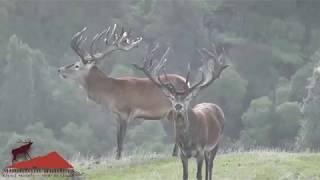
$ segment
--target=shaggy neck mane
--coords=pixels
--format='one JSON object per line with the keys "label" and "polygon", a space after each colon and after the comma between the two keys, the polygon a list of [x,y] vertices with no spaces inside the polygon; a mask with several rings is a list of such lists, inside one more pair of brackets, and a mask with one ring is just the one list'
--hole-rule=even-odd
{"label": "shaggy neck mane", "polygon": [[105,73],[101,71],[98,67],[94,66],[90,69],[90,70],[85,80],[84,87],[87,90],[89,98],[96,101],[100,99],[96,99],[100,96],[97,95],[103,93],[107,92],[111,93],[113,89],[114,79],[110,77],[107,77]]}
{"label": "shaggy neck mane", "polygon": [[175,128],[176,136],[177,140],[180,145],[180,146],[184,147],[188,146],[190,139],[191,141],[191,137],[192,129],[191,131],[192,126],[194,123],[192,122],[194,118],[193,119],[194,114],[192,110],[190,110],[186,113],[188,113],[188,124],[186,124],[186,122],[185,118],[187,118],[186,115],[178,113],[175,116]]}

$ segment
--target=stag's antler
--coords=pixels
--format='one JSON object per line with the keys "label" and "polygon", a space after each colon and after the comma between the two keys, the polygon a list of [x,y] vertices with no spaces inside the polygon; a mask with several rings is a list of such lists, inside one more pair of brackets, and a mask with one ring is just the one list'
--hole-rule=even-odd
{"label": "stag's antler", "polygon": [[201,89],[208,87],[210,84],[220,77],[220,76],[224,69],[225,69],[230,66],[226,63],[226,61],[224,55],[224,50],[222,47],[222,52],[220,53],[219,54],[216,47],[213,43],[212,45],[212,49],[211,51],[205,48],[199,49],[198,51],[202,57],[203,66],[201,67],[206,74],[206,81],[201,85]]}
{"label": "stag's antler", "polygon": [[182,94],[182,93],[187,95],[193,92],[196,88],[201,86],[200,85],[204,83],[205,79],[205,75],[206,74],[202,73],[202,77],[200,81],[189,87],[190,69],[190,64],[189,66],[187,75],[185,83],[185,87],[186,87],[184,91],[178,91],[173,83],[169,81],[169,79],[164,66],[167,60],[166,57],[170,48],[167,48],[167,49],[161,58],[158,62],[155,62],[154,56],[154,52],[158,49],[159,45],[158,44],[153,48],[148,47],[148,52],[145,58],[144,57],[144,62],[142,66],[141,66],[134,64],[134,67],[141,71],[155,84],[166,94],[169,96],[168,91],[172,97],[173,96],[177,94]]}
{"label": "stag's antler", "polygon": [[[135,47],[142,41],[142,37],[137,37],[135,40],[131,39],[130,35],[130,31],[128,32],[124,31],[123,27],[119,34],[117,31],[117,25],[115,24],[111,30],[110,26],[99,33],[95,35],[91,42],[90,49],[89,53],[83,49],[82,45],[87,39],[87,37],[84,37],[84,33],[87,29],[86,27],[81,30],[81,31],[76,33],[73,37],[71,41],[71,47],[80,57],[83,63],[86,63],[90,61],[97,61],[103,59],[112,52],[116,50],[120,50],[127,51]],[[105,50],[101,52],[98,52],[96,43],[100,40],[101,40],[102,38],[105,43]]]}
{"label": "stag's antler", "polygon": [[29,138],[24,140],[19,139],[17,142],[18,143],[29,143],[33,141]]}
{"label": "stag's antler", "polygon": [[145,57],[144,58],[143,64],[140,66],[136,64],[133,64],[133,66],[137,69],[141,71],[156,85],[161,88],[163,86],[173,86],[173,84],[168,80],[166,73],[165,76],[167,82],[163,82],[161,78],[160,77],[161,71],[165,71],[164,68],[164,66],[167,60],[166,57],[170,50],[170,47],[167,48],[165,52],[160,59],[161,60],[155,60],[154,53],[158,50],[159,46],[159,44],[158,43],[153,46],[154,47],[150,46],[148,48],[147,53]]}

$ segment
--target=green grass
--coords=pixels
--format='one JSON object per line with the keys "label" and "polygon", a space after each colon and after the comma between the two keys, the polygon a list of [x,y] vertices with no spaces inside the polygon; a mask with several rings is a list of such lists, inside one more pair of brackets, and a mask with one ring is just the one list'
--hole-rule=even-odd
{"label": "green grass", "polygon": [[[245,153],[237,153],[218,155],[215,161],[214,170],[214,175],[215,179],[227,179],[234,180],[241,179],[245,180],[254,179],[261,180],[268,179],[272,180],[277,179],[289,180],[294,179],[320,179],[320,154],[303,153],[267,152],[249,152]],[[85,179],[100,180],[178,180],[182,179],[182,168],[179,158],[167,158],[163,158],[137,162],[127,162],[117,163],[114,165],[110,164],[98,165],[93,166],[89,169],[79,166],[78,168],[87,175]],[[189,159],[189,179],[195,179],[195,163],[194,159]]]}

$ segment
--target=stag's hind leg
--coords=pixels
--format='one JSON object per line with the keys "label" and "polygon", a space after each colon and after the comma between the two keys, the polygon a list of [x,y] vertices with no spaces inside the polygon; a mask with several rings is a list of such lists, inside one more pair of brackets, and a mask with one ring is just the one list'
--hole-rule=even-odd
{"label": "stag's hind leg", "polygon": [[[171,137],[175,137],[174,126],[172,122],[171,120],[170,122],[170,118],[172,118],[171,112],[167,115],[166,119],[162,119],[161,122],[162,126],[164,130],[167,135],[167,136]],[[174,157],[178,156],[178,146],[175,140],[174,148],[173,146],[172,156]]]}
{"label": "stag's hind leg", "polygon": [[208,152],[205,153],[206,169],[206,180],[212,180],[213,162],[214,160],[217,152],[218,150],[218,144],[212,151]]}

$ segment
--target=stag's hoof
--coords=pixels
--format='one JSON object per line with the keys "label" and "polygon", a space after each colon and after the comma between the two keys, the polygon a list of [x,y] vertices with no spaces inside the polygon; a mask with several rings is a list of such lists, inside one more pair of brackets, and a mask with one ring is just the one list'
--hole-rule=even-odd
{"label": "stag's hoof", "polygon": [[177,157],[178,155],[178,153],[177,152],[173,152],[172,155],[172,157]]}

